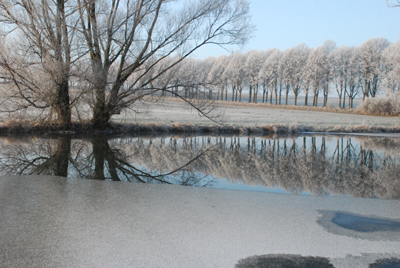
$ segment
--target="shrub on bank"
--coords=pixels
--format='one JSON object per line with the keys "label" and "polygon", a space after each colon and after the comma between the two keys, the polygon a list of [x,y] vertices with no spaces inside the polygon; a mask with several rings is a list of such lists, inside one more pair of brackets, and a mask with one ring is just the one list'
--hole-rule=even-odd
{"label": "shrub on bank", "polygon": [[357,110],[364,114],[373,115],[384,115],[399,116],[400,114],[400,93],[396,93],[398,94],[393,94],[387,97],[379,97],[375,98],[367,99],[357,108]]}

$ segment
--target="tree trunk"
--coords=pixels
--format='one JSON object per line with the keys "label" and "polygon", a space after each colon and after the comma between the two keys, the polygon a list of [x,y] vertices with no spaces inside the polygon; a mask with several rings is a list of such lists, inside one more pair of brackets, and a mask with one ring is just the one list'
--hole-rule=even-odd
{"label": "tree trunk", "polygon": [[346,93],[346,89],[343,94],[343,101],[342,108],[345,108],[345,101]]}
{"label": "tree trunk", "polygon": [[258,91],[258,86],[255,86],[254,88],[253,97],[254,95],[253,102],[256,103],[257,103]]}
{"label": "tree trunk", "polygon": [[273,92],[273,90],[271,90],[270,99],[270,104],[272,104],[273,100],[272,96]]}
{"label": "tree trunk", "polygon": [[349,95],[348,103],[348,107],[351,108],[352,108],[351,99],[352,101],[352,99]]}
{"label": "tree trunk", "polygon": [[[104,171],[105,157],[105,153],[108,149],[104,142],[104,138],[102,137],[93,137],[95,138],[91,141],[92,145],[93,154],[95,163],[94,172],[92,179],[99,180],[105,180]],[[107,145],[109,144],[106,141]]]}
{"label": "tree trunk", "polygon": [[58,85],[57,107],[58,119],[58,123],[60,124],[61,128],[65,130],[69,130],[71,127],[71,114],[70,105],[69,90],[68,79],[62,81],[60,85]]}
{"label": "tree trunk", "polygon": [[342,98],[343,88],[342,81],[340,84],[340,88],[339,90],[336,86],[337,94],[338,92],[339,104],[339,108],[341,108]]}
{"label": "tree trunk", "polygon": [[93,128],[98,129],[103,129],[108,127],[109,125],[109,120],[111,119],[111,115],[109,111],[107,106],[104,101],[96,101],[93,111],[93,115],[92,122]]}
{"label": "tree trunk", "polygon": [[68,176],[68,172],[69,160],[71,148],[71,137],[69,136],[63,136],[65,137],[60,137],[57,141],[57,146],[58,144],[56,155],[55,153],[55,157],[56,169],[54,175],[57,176],[67,177]]}
{"label": "tree trunk", "polygon": [[288,105],[288,91],[286,91],[285,105]]}
{"label": "tree trunk", "polygon": [[103,78],[98,78],[98,87],[95,89],[96,99],[93,110],[92,126],[96,129],[104,129],[108,127],[109,125],[109,121],[111,117],[111,114],[107,105],[106,100],[105,94],[106,88],[106,81],[105,77],[101,77]]}
{"label": "tree trunk", "polygon": [[[61,0],[57,0],[57,9],[56,32],[55,53],[55,57],[59,65],[60,70],[56,70],[61,73],[61,80],[57,81],[56,82],[58,88],[57,105],[58,121],[63,129],[68,130],[71,126],[71,112],[70,108],[69,87],[69,80],[70,64],[71,60],[70,55],[70,49],[67,26],[66,27],[65,8],[65,1]],[[65,60],[63,60],[63,53],[65,56]]]}
{"label": "tree trunk", "polygon": [[249,97],[248,102],[251,103],[252,95],[252,87],[250,84],[249,91]]}
{"label": "tree trunk", "polygon": [[323,106],[326,107],[327,105],[328,100],[329,88],[327,87],[329,87],[327,84],[324,88],[324,102]]}
{"label": "tree trunk", "polygon": [[305,106],[308,106],[308,93],[309,95],[308,91],[309,90],[307,90],[305,98]]}

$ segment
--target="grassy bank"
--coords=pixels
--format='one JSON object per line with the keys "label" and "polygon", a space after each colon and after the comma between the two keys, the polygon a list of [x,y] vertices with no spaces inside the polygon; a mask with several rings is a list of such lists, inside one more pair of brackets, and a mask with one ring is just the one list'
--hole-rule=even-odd
{"label": "grassy bank", "polygon": [[65,131],[58,124],[52,123],[38,123],[23,121],[8,121],[0,123],[0,134],[26,133],[33,134],[69,134],[92,133],[112,134],[121,133],[132,134],[137,133],[160,134],[229,134],[252,135],[287,134],[293,134],[305,132],[334,133],[400,133],[400,125],[395,125],[390,127],[362,125],[347,126],[321,127],[303,126],[292,124],[274,124],[259,126],[220,125],[206,125],[182,124],[178,123],[170,124],[143,123],[125,124],[111,124],[107,129],[101,130],[94,130],[89,122],[76,122],[72,124],[71,130]]}

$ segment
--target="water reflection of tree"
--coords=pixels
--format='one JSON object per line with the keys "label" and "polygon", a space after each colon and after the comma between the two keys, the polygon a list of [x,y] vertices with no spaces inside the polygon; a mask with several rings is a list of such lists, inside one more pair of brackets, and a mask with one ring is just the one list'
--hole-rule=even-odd
{"label": "water reflection of tree", "polygon": [[2,174],[47,174],[95,179],[205,186],[211,185],[214,181],[212,177],[226,179],[251,185],[263,185],[269,187],[279,187],[295,193],[306,191],[316,194],[335,194],[365,197],[400,198],[399,163],[400,155],[393,154],[389,147],[381,144],[396,144],[396,141],[378,139],[377,144],[373,145],[373,139],[366,139],[346,137],[311,137],[275,139],[271,138],[241,137],[204,137],[120,138],[108,139],[99,135],[88,140],[71,139],[70,137],[60,137],[56,139],[32,141],[29,145],[15,144],[4,146],[0,169]]}
{"label": "water reflection of tree", "polygon": [[0,161],[2,173],[9,175],[44,175],[67,176],[68,172],[68,166],[70,161],[71,139],[69,136],[59,138],[56,140],[52,139],[44,140],[32,140],[27,149],[26,144],[16,144],[8,146],[5,146],[8,150],[2,153],[3,156]]}
{"label": "water reflection of tree", "polygon": [[70,136],[63,136],[55,139],[37,140],[31,141],[29,145],[16,143],[11,145],[3,146],[6,150],[0,160],[0,170],[2,175],[48,175],[77,177],[100,180],[127,181],[133,182],[152,183],[174,184],[196,186],[212,186],[214,179],[209,176],[193,173],[192,163],[199,159],[209,151],[209,147],[198,154],[194,155],[180,166],[167,172],[162,173],[157,170],[147,170],[143,167],[138,167],[131,163],[129,157],[124,150],[110,146],[108,138],[104,136],[97,136],[89,140],[72,140]]}

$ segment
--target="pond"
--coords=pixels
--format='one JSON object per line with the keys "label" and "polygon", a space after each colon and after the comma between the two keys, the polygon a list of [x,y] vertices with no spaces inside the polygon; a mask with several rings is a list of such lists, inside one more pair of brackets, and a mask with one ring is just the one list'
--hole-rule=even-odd
{"label": "pond", "polygon": [[300,136],[272,136],[268,137],[248,136],[108,136],[96,135],[92,137],[57,136],[49,137],[24,136],[18,137],[0,137],[0,175],[52,175],[85,179],[132,182],[139,183],[156,183],[253,191],[259,191],[292,194],[345,196],[388,199],[400,199],[400,138],[382,137],[327,135],[306,135]]}

